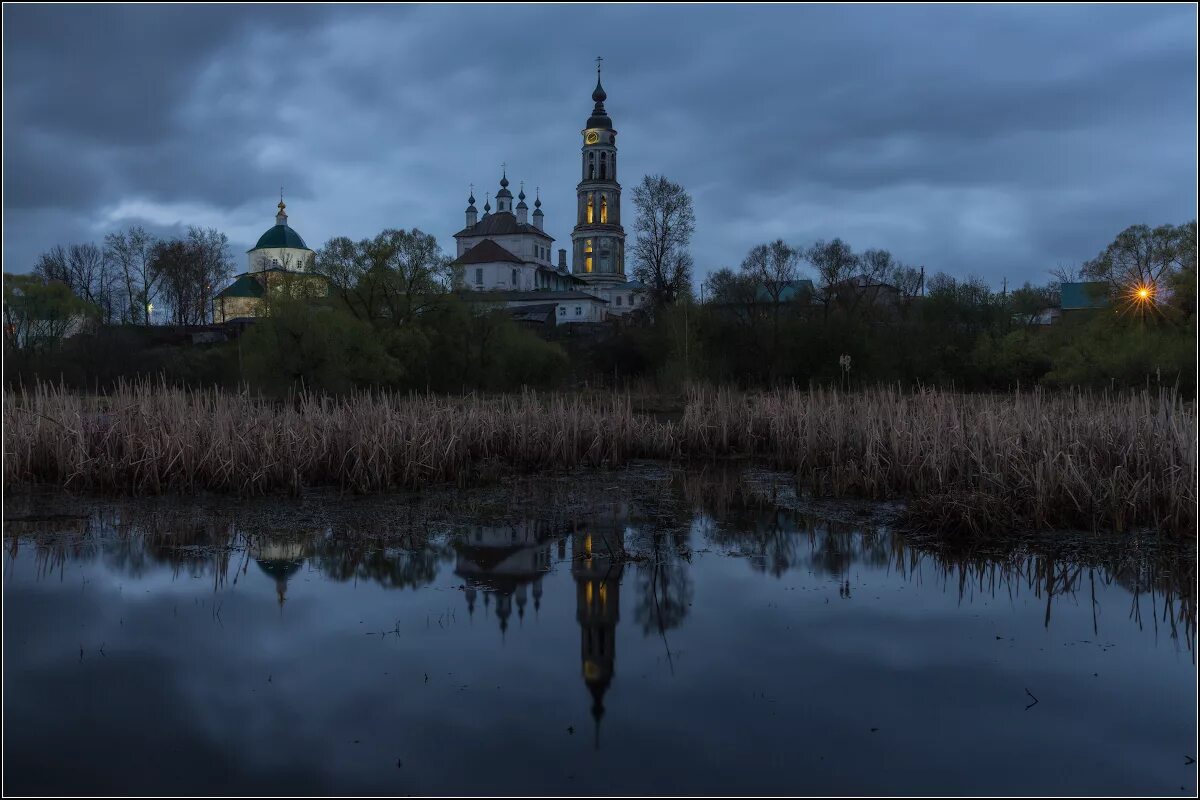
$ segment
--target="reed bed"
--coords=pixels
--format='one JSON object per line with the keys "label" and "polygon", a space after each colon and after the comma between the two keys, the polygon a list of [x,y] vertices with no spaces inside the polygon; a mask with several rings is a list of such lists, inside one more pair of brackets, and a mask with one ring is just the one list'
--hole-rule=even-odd
{"label": "reed bed", "polygon": [[827,390],[750,393],[702,388],[688,391],[683,416],[673,421],[635,413],[627,395],[535,394],[458,397],[365,393],[339,398],[304,392],[277,403],[246,393],[179,389],[146,382],[122,386],[106,396],[83,396],[46,383],[6,394],[4,401],[5,486],[52,484],[73,490],[146,494],[206,491],[261,495],[329,484],[361,493],[447,482],[465,485],[503,473],[621,465],[632,459],[707,460],[747,456],[793,472],[814,494],[911,499],[909,524],[979,534],[998,532],[1016,526],[1126,530],[1148,526],[1178,536],[1195,536],[1197,443],[1194,407],[1170,392],[967,395],[938,390],[911,392],[882,388],[848,394]]}

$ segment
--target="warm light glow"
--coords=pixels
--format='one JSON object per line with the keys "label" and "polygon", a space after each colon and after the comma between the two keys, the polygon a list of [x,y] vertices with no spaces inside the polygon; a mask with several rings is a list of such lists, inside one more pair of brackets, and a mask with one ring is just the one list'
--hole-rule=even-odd
{"label": "warm light glow", "polygon": [[588,224],[592,224],[594,220],[594,203],[593,198],[589,195],[587,202],[586,219]]}
{"label": "warm light glow", "polygon": [[601,223],[608,223],[608,209],[607,202],[606,198],[602,197],[601,201],[600,220]]}

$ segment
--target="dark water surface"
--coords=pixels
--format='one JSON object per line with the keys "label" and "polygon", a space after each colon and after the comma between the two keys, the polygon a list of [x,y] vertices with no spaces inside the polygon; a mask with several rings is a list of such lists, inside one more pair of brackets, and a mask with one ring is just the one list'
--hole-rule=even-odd
{"label": "dark water surface", "polygon": [[1195,560],[1150,546],[1025,545],[1005,552],[958,554],[923,549],[888,531],[879,507],[819,506],[799,500],[784,479],[764,473],[696,475],[645,465],[631,471],[516,481],[489,490],[391,498],[308,497],[303,501],[162,500],[137,504],[45,497],[6,499],[4,579],[4,788],[6,793],[499,794],[778,793],[801,794],[1195,794]]}

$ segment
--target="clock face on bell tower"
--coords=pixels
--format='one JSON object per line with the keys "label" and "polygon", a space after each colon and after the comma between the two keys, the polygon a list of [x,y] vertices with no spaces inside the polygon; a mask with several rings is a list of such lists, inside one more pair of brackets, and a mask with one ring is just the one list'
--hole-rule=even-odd
{"label": "clock face on bell tower", "polygon": [[590,130],[586,132],[585,139],[586,144],[591,145],[596,144],[599,140],[599,133],[594,130]]}

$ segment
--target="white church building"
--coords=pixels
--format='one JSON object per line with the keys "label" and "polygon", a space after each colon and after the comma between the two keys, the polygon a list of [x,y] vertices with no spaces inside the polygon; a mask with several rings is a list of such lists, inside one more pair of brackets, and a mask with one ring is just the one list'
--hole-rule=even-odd
{"label": "white church building", "polygon": [[473,190],[468,200],[464,228],[454,235],[457,250],[454,264],[460,275],[460,289],[486,293],[486,299],[514,309],[537,306],[553,316],[556,325],[586,322],[598,323],[648,306],[647,294],[641,283],[625,278],[625,233],[621,223],[621,187],[617,180],[616,131],[603,105],[607,97],[601,85],[598,66],[597,84],[592,96],[595,105],[583,131],[581,179],[577,186],[576,224],[571,234],[571,262],[568,268],[566,249],[558,249],[557,263],[553,259],[553,237],[546,233],[540,193],[536,196],[531,220],[522,183],[515,208],[505,169],[502,174],[494,213],[489,199],[485,200],[483,216],[479,216]]}

